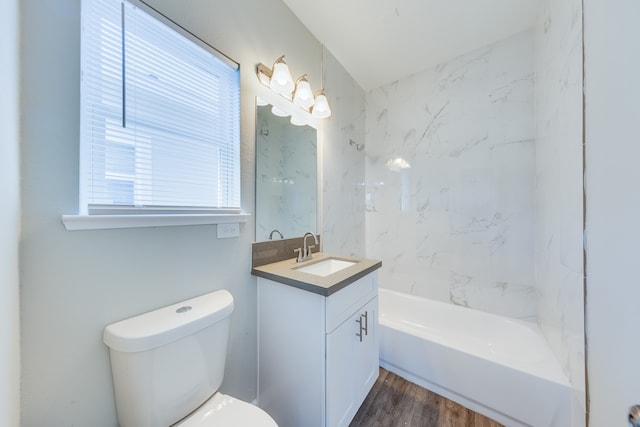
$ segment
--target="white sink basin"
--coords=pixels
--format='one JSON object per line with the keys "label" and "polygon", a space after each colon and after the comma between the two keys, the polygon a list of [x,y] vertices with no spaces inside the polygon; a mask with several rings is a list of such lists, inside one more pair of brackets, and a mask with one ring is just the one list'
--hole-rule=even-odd
{"label": "white sink basin", "polygon": [[353,265],[357,262],[348,261],[334,258],[329,258],[301,267],[295,268],[295,270],[306,273],[324,277],[339,271]]}

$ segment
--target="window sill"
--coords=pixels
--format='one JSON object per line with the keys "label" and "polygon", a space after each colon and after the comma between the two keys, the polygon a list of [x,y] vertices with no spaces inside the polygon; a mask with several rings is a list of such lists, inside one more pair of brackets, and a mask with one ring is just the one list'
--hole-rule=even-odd
{"label": "window sill", "polygon": [[107,229],[155,227],[199,225],[203,225],[229,223],[246,223],[250,214],[246,213],[241,213],[237,214],[165,214],[143,215],[61,215],[62,222],[68,231]]}

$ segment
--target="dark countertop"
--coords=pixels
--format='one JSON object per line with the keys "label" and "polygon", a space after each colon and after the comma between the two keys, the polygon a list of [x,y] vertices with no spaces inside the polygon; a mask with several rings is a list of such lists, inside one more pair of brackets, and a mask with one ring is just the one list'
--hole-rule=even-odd
{"label": "dark countertop", "polygon": [[[293,258],[252,268],[251,273],[256,276],[261,277],[324,296],[328,296],[336,292],[381,267],[382,261],[344,256],[337,256],[325,253],[314,253],[312,259],[298,263]],[[326,276],[320,276],[302,272],[295,269],[315,263],[328,258],[349,261],[357,263]]]}

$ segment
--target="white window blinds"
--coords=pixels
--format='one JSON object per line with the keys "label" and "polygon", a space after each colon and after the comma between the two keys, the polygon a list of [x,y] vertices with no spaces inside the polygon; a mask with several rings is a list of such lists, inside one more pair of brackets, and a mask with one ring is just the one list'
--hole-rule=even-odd
{"label": "white window blinds", "polygon": [[240,212],[240,143],[239,139],[240,101],[239,67],[204,43],[138,2],[115,0],[83,0],[81,109],[80,214],[128,211],[145,212],[181,212],[194,210]]}

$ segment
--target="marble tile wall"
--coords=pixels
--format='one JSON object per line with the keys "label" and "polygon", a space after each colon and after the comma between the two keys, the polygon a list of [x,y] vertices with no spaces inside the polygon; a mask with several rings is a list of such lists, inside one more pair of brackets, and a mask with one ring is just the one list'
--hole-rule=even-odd
{"label": "marble tile wall", "polygon": [[534,320],[536,316],[536,294],[534,286],[534,179],[535,175],[534,64],[534,33],[530,31],[458,57],[448,62],[369,92],[366,97],[366,187],[365,191],[366,257],[383,260],[379,286],[521,319]]}
{"label": "marble tile wall", "polygon": [[[582,2],[578,0],[546,0],[541,2],[536,27],[536,214],[536,285],[539,294],[538,319],[540,327],[573,386],[578,415],[584,419],[585,401],[584,301],[583,286],[583,166],[582,143],[583,139],[582,62]],[[574,425],[585,425],[578,420]]]}
{"label": "marble tile wall", "polygon": [[361,145],[365,143],[365,93],[329,51],[324,49],[324,86],[332,111],[332,116],[321,124],[322,156],[322,225],[323,251],[342,255],[365,256],[365,193],[364,189],[365,171],[365,149],[357,151],[355,147],[349,144],[350,139]]}

